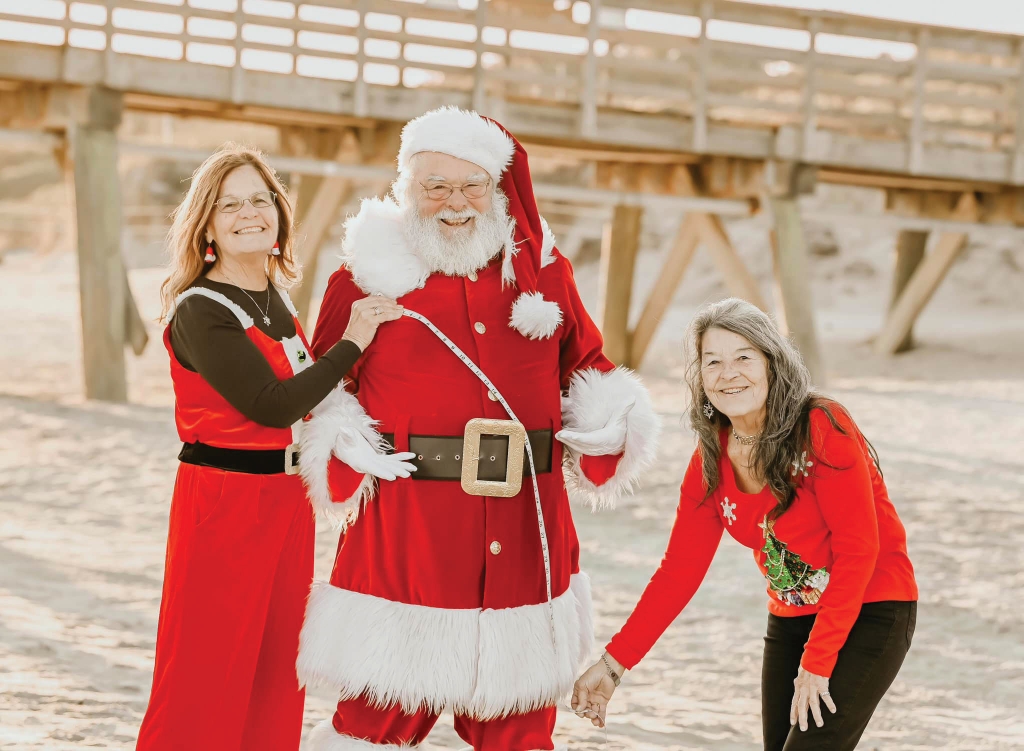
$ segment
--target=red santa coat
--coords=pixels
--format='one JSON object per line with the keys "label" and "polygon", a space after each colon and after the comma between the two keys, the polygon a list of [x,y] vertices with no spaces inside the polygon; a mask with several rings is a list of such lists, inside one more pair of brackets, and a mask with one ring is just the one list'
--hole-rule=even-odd
{"label": "red santa coat", "polygon": [[370,200],[347,226],[347,262],[330,280],[313,341],[313,351],[320,354],[339,340],[347,325],[352,303],[370,293],[386,294],[429,319],[482,369],[528,430],[599,429],[616,408],[631,401],[625,450],[613,459],[563,455],[563,445],[553,440],[551,471],[537,476],[550,554],[552,609],[547,604],[545,567],[532,484],[528,478],[515,498],[497,498],[466,495],[459,482],[401,479],[376,485],[330,455],[339,426],[358,430],[373,443],[380,433],[394,433],[396,451],[407,451],[409,435],[460,436],[472,418],[509,418],[481,381],[423,323],[407,317],[384,325],[350,376],[348,391],[339,390],[317,410],[303,437],[302,470],[313,504],[344,528],[330,584],[315,584],[309,602],[297,666],[302,682],[329,684],[347,698],[365,694],[384,706],[399,703],[409,711],[447,709],[485,719],[552,705],[568,692],[593,643],[589,580],[579,569],[579,546],[566,491],[567,480],[596,505],[629,488],[653,457],[658,422],[645,389],[630,372],[617,368],[602,354],[602,338],[581,303],[569,263],[547,242],[535,294],[517,302],[517,289],[503,281],[503,263],[497,260],[471,277],[431,276],[405,245],[400,212],[391,201]]}

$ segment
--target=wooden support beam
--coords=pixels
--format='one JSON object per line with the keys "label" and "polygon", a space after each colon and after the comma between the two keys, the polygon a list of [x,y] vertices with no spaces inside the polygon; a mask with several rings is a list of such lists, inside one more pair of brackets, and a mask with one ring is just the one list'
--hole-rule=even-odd
{"label": "wooden support beam", "polygon": [[719,216],[707,214],[694,214],[701,240],[711,253],[713,261],[722,275],[731,294],[748,301],[764,311],[768,309],[766,302],[761,293],[756,280],[742,260],[731,242]]}
{"label": "wooden support beam", "polygon": [[[343,176],[318,176],[304,175],[295,211],[296,233],[295,253],[303,272],[303,280],[289,292],[302,322],[312,324],[309,320],[310,307],[319,265],[320,250],[341,208],[350,199],[355,184],[354,180]],[[399,125],[383,124],[375,128],[348,129],[334,145],[333,162],[340,165],[379,165],[391,161],[398,149]]]}
{"label": "wooden support beam", "polygon": [[[961,252],[967,241],[967,234],[958,232],[948,232],[940,235],[933,249],[917,267],[891,311],[881,332],[875,342],[875,351],[880,354],[891,355],[897,352],[911,330],[916,320]],[[957,220],[968,222],[976,220],[979,208],[974,192],[967,192],[962,195],[954,212]]]}
{"label": "wooden support beam", "polygon": [[[713,261],[722,274],[731,293],[750,302],[763,310],[767,310],[767,306],[755,279],[741,259],[730,240],[719,215],[700,212],[694,212],[689,215],[693,217],[696,229],[701,240],[712,254]],[[670,182],[673,192],[677,195],[697,198],[699,193],[696,182],[688,166],[681,165],[674,168]]]}
{"label": "wooden support beam", "polygon": [[785,196],[773,196],[768,199],[774,217],[775,229],[773,236],[773,258],[778,302],[777,309],[780,329],[784,335],[790,337],[801,353],[815,386],[819,388],[825,386],[825,374],[815,326],[807,256],[807,250],[795,195]]}
{"label": "wooden support beam", "polygon": [[[891,314],[910,279],[924,258],[928,236],[928,232],[912,231],[905,230],[900,232],[897,238],[894,275],[889,307],[889,313]],[[913,347],[912,327],[907,332],[904,338],[895,349],[896,353],[907,351]]]}
{"label": "wooden support beam", "polygon": [[628,321],[636,255],[638,250],[643,211],[641,207],[620,205],[615,207],[612,220],[605,228],[602,240],[599,282],[601,293],[598,316],[604,340],[604,353],[615,364],[627,364],[630,351]]}
{"label": "wooden support beam", "polygon": [[[635,329],[629,336],[629,365],[635,368],[639,366],[683,276],[698,246],[703,243],[712,255],[713,260],[732,294],[747,300],[763,310],[767,307],[756,282],[732,244],[719,215],[695,211],[688,213],[680,224],[673,246],[645,306]],[[680,165],[674,168],[668,182],[674,194],[696,199],[698,192],[693,175],[688,166]]]}
{"label": "wooden support beam", "polygon": [[[312,292],[317,273],[320,246],[332,224],[342,202],[347,198],[352,182],[349,178],[304,174],[297,180],[298,190],[293,197],[295,233],[293,247],[295,259],[303,275],[302,280],[288,291],[302,323],[306,324]],[[357,137],[352,129],[327,133],[316,130],[308,132],[286,132],[282,144],[290,156],[321,158],[331,158],[340,163],[358,163],[360,159]]]}
{"label": "wooden support beam", "polygon": [[665,313],[668,309],[700,242],[700,237],[696,215],[691,214],[684,218],[677,231],[673,244],[663,265],[635,328],[631,334],[629,363],[634,369],[639,367]]}
{"label": "wooden support beam", "polygon": [[79,121],[72,129],[71,137],[79,271],[85,385],[87,398],[119,402],[127,401],[124,349],[126,342],[126,307],[130,298],[126,294],[126,275],[120,249],[121,203],[116,130],[121,121],[122,101],[120,94],[107,89],[97,88],[87,92],[86,105]]}

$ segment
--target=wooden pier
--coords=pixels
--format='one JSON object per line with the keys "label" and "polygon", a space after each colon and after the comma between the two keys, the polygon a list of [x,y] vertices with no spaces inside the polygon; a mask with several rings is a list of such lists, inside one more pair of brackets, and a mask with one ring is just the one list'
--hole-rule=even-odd
{"label": "wooden pier", "polygon": [[[188,153],[182,146],[132,143],[117,132],[123,112],[138,111],[272,124],[282,130],[277,166],[304,175],[296,201],[306,240],[298,250],[311,280],[321,244],[358,178],[388,185],[401,123],[433,107],[451,103],[496,117],[521,138],[535,156],[581,164],[575,184],[538,184],[541,199],[613,207],[602,245],[602,301],[598,316],[613,358],[637,367],[698,247],[711,254],[730,291],[764,308],[765,296],[733,247],[719,217],[763,212],[771,228],[780,323],[798,344],[819,384],[823,379],[798,199],[821,182],[874,187],[886,191],[887,221],[900,230],[891,308],[875,347],[886,354],[910,347],[913,324],[972,233],[1024,225],[1024,40],[1018,37],[723,0],[488,0],[294,0],[27,0],[0,6],[0,138],[47,139],[75,190],[87,391],[90,398],[125,400],[124,348],[145,343],[121,259],[118,154],[133,150],[157,157]],[[632,327],[628,315],[642,213],[654,207],[680,214],[679,230],[657,283]],[[302,311],[309,309],[309,284],[295,291]],[[929,233],[939,234],[925,253]]]}

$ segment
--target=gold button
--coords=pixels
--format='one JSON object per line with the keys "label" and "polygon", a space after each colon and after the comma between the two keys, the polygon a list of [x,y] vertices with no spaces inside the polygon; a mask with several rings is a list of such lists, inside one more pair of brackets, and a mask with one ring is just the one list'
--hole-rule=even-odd
{"label": "gold button", "polygon": [[500,554],[501,550],[501,544],[497,541],[493,541],[490,545],[489,549],[492,554],[496,555]]}
{"label": "gold button", "polygon": [[486,326],[482,322],[478,322],[474,324],[474,329],[480,334],[484,334],[486,331]]}
{"label": "gold button", "polygon": [[477,272],[471,272],[467,275],[469,280],[473,282],[477,281],[478,277],[476,273]]}
{"label": "gold button", "polygon": [[490,391],[488,391],[488,398],[492,401],[496,402],[499,400],[498,399],[494,392]]}

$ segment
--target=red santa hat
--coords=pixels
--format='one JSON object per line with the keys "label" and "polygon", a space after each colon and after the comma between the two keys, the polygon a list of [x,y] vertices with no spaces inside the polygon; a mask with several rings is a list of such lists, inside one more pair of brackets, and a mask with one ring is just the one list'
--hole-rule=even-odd
{"label": "red santa hat", "polygon": [[515,223],[514,247],[505,249],[503,280],[516,285],[520,293],[512,308],[510,324],[530,339],[549,338],[561,322],[563,316],[556,302],[545,300],[537,288],[539,271],[554,260],[554,238],[537,208],[526,151],[513,135],[495,121],[453,106],[447,106],[426,113],[408,122],[403,129],[398,160],[399,171],[406,172],[414,154],[428,151],[446,154],[478,165],[488,173],[508,199],[508,211]]}

